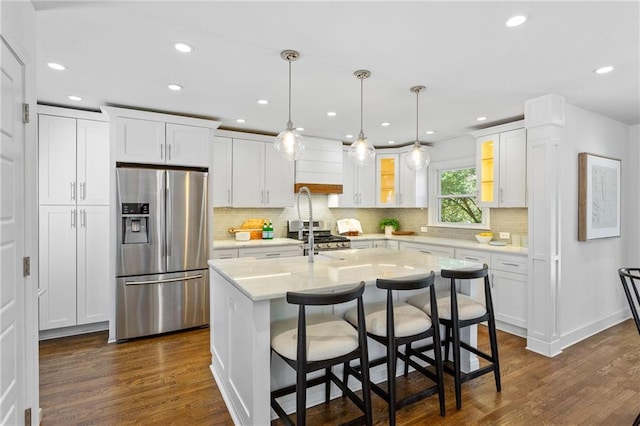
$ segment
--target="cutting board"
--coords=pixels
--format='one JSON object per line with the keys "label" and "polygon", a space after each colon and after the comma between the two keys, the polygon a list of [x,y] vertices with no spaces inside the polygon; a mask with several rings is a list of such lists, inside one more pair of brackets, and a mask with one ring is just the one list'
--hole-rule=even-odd
{"label": "cutting board", "polygon": [[250,239],[262,239],[262,228],[264,224],[268,220],[264,219],[249,219],[245,220],[239,228],[229,228],[229,233],[244,232],[250,232]]}

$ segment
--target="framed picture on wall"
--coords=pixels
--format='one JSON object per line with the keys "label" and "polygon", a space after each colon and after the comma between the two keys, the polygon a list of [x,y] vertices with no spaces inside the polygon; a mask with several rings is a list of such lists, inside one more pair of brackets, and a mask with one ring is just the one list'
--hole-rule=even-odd
{"label": "framed picture on wall", "polygon": [[620,236],[621,180],[621,161],[619,160],[583,152],[578,155],[579,202],[578,215],[578,240],[581,241]]}

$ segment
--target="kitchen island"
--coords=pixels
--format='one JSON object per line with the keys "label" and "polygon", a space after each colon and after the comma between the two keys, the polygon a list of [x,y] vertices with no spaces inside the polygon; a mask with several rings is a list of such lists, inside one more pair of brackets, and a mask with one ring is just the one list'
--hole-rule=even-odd
{"label": "kitchen island", "polygon": [[[482,267],[478,263],[428,255],[421,253],[378,248],[359,250],[343,250],[315,256],[315,263],[308,263],[306,256],[281,259],[254,259],[250,258],[210,260],[211,334],[212,372],[236,425],[267,425],[271,419],[270,390],[295,382],[294,372],[276,356],[272,366],[270,352],[270,324],[273,320],[297,316],[297,308],[286,303],[285,296],[288,291],[305,292],[331,292],[349,288],[362,281],[366,282],[365,301],[384,300],[385,294],[374,286],[377,278],[393,279],[428,274],[433,270],[438,275],[441,269],[476,269]],[[323,400],[322,390],[318,388],[317,394],[310,390],[307,403],[312,406]],[[339,315],[344,313],[351,305],[346,304],[333,307],[325,307],[323,311]],[[377,374],[372,371],[372,381],[384,381],[384,369]],[[281,405],[290,412],[295,405],[293,398]],[[475,345],[474,331],[465,337]],[[380,350],[371,343],[370,352]],[[402,293],[403,299],[416,293]]]}

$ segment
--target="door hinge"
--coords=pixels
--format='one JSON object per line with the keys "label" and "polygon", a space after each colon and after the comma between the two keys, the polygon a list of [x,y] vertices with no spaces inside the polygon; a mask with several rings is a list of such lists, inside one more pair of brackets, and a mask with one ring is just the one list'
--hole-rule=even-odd
{"label": "door hinge", "polygon": [[30,257],[23,257],[23,276],[25,277],[30,276]]}
{"label": "door hinge", "polygon": [[25,426],[31,426],[32,424],[32,412],[31,408],[27,408],[26,410],[25,408],[25,419],[24,417],[25,422]]}
{"label": "door hinge", "polygon": [[23,113],[23,117],[22,120],[24,124],[28,124],[30,122],[29,111],[29,104],[27,103],[23,103],[22,106]]}

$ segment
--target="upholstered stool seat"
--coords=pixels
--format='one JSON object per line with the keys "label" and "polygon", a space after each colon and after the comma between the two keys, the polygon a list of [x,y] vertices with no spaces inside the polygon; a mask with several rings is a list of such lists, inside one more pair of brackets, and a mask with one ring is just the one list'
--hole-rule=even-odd
{"label": "upholstered stool seat", "polygon": [[[482,303],[464,294],[457,293],[458,320],[469,320],[485,316],[487,312],[486,306]],[[451,298],[448,291],[444,291],[438,291],[436,294],[438,306],[438,315],[441,320],[452,320],[451,309]],[[407,303],[420,309],[430,315],[431,313],[429,298],[427,294],[419,294],[407,300]]]}
{"label": "upholstered stool seat", "polygon": [[[426,313],[415,307],[403,302],[396,301],[394,304],[394,331],[395,337],[405,337],[421,333],[431,328],[432,323],[430,318]],[[365,304],[365,318],[367,333],[383,337],[387,335],[387,323],[386,302],[373,303]],[[345,319],[355,326],[358,326],[357,317],[357,311],[355,307],[345,313]],[[425,298],[428,299],[428,294],[425,294]]]}
{"label": "upholstered stool seat", "polygon": [[[349,353],[358,348],[358,333],[354,327],[342,318],[327,314],[309,314],[306,319],[307,331],[306,347],[307,351],[307,361],[320,361],[338,357]],[[287,358],[293,360],[297,360],[298,318],[291,318],[271,323],[271,346],[274,351]],[[355,318],[357,318],[357,307],[353,309]]]}
{"label": "upholstered stool seat", "polygon": [[[372,416],[366,327],[355,328],[341,317],[322,313],[307,313],[306,308],[310,306],[331,306],[356,301],[356,317],[364,324],[364,309],[363,296],[365,283],[361,282],[357,287],[349,290],[332,293],[306,293],[288,292],[285,297],[288,303],[298,305],[298,317],[275,321],[271,325],[271,350],[296,372],[296,384],[271,391],[271,407],[285,424],[290,425],[294,424],[280,404],[277,398],[296,393],[296,424],[302,426],[306,424],[306,396],[307,388],[323,384],[325,388],[325,402],[329,401],[332,382],[362,411],[362,416],[344,423],[350,425],[361,424],[372,425],[373,421]],[[346,385],[346,380],[338,378],[332,371],[333,365],[343,365],[345,373],[350,373],[362,381],[362,392],[360,397]],[[355,371],[348,363],[357,358],[364,370],[360,373]],[[308,374],[324,369],[324,374],[311,379],[306,378]]]}

